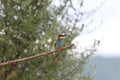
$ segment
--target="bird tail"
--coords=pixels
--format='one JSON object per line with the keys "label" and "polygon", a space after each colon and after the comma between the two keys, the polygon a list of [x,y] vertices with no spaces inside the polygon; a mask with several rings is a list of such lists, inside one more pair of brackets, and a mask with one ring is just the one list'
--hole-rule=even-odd
{"label": "bird tail", "polygon": [[56,59],[57,61],[58,56],[58,53],[56,53],[54,58],[53,59],[53,63]]}

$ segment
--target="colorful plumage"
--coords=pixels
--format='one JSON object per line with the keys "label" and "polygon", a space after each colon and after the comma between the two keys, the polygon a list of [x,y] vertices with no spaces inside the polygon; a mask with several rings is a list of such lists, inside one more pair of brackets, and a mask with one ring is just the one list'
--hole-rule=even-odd
{"label": "colorful plumage", "polygon": [[[64,34],[60,34],[62,35],[58,35],[54,48],[55,48],[55,50],[60,48],[64,46],[64,38],[67,36]],[[56,60],[57,56],[58,58],[59,51],[57,54],[56,52],[54,59],[52,60]]]}

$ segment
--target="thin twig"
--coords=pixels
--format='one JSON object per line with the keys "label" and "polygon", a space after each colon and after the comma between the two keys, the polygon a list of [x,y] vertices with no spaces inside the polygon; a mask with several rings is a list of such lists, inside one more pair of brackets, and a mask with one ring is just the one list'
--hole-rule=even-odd
{"label": "thin twig", "polygon": [[0,67],[3,66],[10,64],[21,62],[34,59],[40,57],[45,56],[49,54],[56,53],[63,50],[70,48],[75,45],[73,44],[69,45],[68,45],[59,49],[53,51],[49,51],[47,52],[41,53],[31,56],[18,59],[5,62],[0,63]]}

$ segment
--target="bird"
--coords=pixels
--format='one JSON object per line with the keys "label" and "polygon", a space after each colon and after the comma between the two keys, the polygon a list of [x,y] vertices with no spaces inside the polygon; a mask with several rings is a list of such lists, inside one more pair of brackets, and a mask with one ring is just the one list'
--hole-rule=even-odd
{"label": "bird", "polygon": [[[64,45],[64,40],[66,36],[65,34],[60,34],[60,36],[59,34],[55,43],[54,48],[56,50],[63,47],[65,44]],[[53,60],[54,62],[57,58],[59,54],[58,51],[55,55],[55,58],[54,56]]]}

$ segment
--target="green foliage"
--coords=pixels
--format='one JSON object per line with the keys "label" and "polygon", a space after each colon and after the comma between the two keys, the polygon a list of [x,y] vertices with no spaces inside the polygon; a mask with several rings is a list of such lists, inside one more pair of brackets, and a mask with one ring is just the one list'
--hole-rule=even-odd
{"label": "green foliage", "polygon": [[[53,50],[53,46],[57,35],[63,33],[67,34],[68,38],[65,39],[66,44],[70,44],[73,39],[78,35],[83,27],[83,26],[78,28],[76,25],[77,24],[79,20],[80,21],[78,17],[74,19],[72,15],[71,17],[68,11],[68,7],[74,10],[74,7],[72,5],[71,0],[61,0],[64,5],[61,5],[58,7],[52,4],[54,0],[0,0],[0,33],[1,31],[0,38],[0,62],[3,62],[20,58],[34,55],[43,52],[50,50]],[[83,74],[85,69],[84,68],[85,64],[94,51],[96,49],[94,48],[90,48],[92,49],[87,51],[91,54],[86,56],[80,55],[82,57],[80,58],[75,59],[75,55],[67,54],[67,51],[63,51],[59,57],[58,60],[52,63],[52,58],[53,60],[54,55],[50,55],[42,57],[32,60],[16,64],[11,64],[0,68],[0,80],[72,80],[74,79],[79,80],[77,79],[84,80],[91,80],[91,75],[90,77],[86,76]],[[82,16],[82,14],[78,14],[75,16]],[[83,1],[81,0],[80,4],[83,4]],[[75,53],[71,50],[70,51],[71,53]]]}

